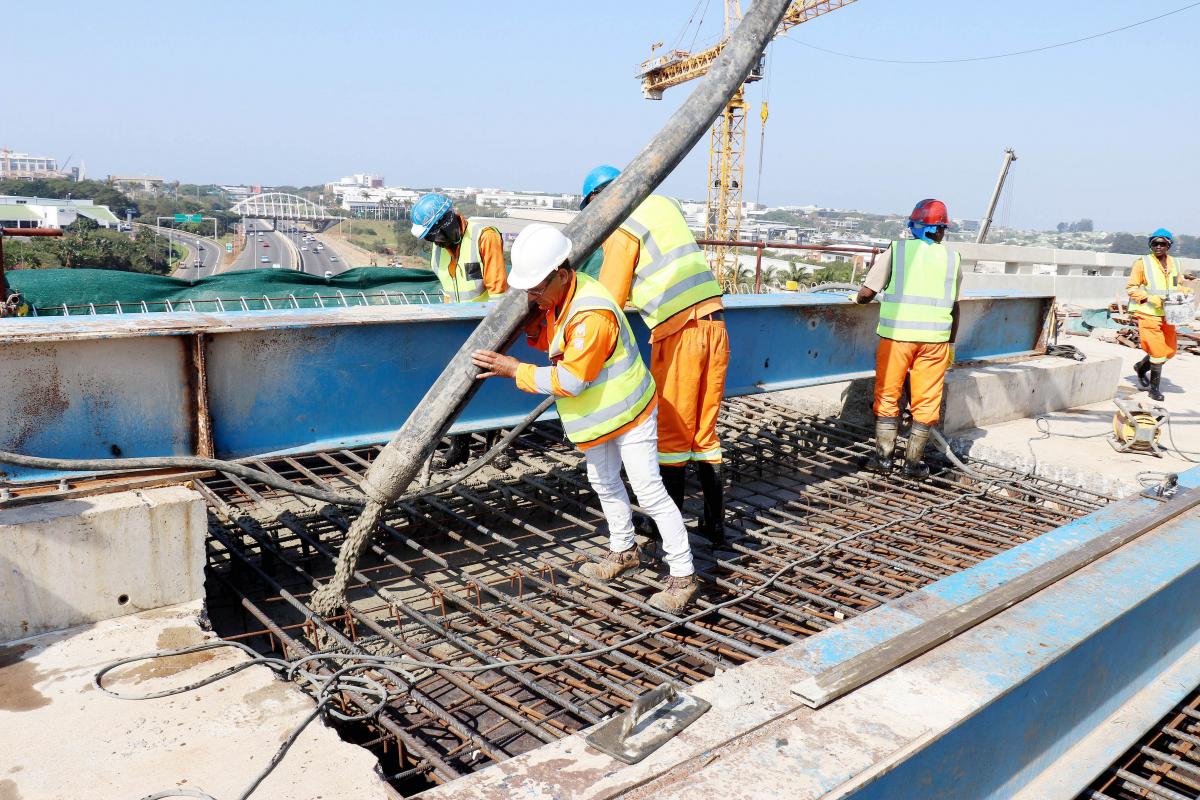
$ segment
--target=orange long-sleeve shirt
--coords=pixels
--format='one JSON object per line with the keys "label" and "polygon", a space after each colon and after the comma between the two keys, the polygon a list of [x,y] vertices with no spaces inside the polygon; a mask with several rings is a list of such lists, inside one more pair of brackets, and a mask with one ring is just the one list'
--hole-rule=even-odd
{"label": "orange long-sleeve shirt", "polygon": [[[610,311],[590,310],[578,313],[570,319],[564,332],[565,347],[562,356],[549,366],[539,367],[529,363],[520,363],[515,378],[517,387],[523,391],[538,394],[551,394],[557,397],[577,396],[598,375],[617,345],[619,333],[617,321]],[[548,352],[557,325],[558,317],[568,309],[575,293],[576,282],[573,278],[571,285],[560,304],[534,319],[525,329],[529,346]],[[582,450],[612,439],[644,422],[658,406],[656,398],[632,421],[614,431],[588,443],[577,445]]]}
{"label": "orange long-sleeve shirt", "polygon": [[[604,259],[600,270],[599,281],[609,291],[620,306],[624,307],[629,299],[634,275],[639,263],[640,244],[637,238],[626,231],[618,229],[602,245]],[[661,323],[651,331],[650,342],[657,342],[667,338],[681,329],[690,321],[724,309],[721,297],[713,297],[702,301],[678,313]]]}
{"label": "orange long-sleeve shirt", "polygon": [[[484,285],[490,295],[498,295],[507,292],[507,272],[505,267],[502,240],[498,231],[493,227],[480,232],[478,247],[481,261]],[[456,275],[459,254],[461,247],[461,243],[448,251],[451,256],[449,272],[452,277]],[[466,220],[459,214],[460,224],[465,231]]]}

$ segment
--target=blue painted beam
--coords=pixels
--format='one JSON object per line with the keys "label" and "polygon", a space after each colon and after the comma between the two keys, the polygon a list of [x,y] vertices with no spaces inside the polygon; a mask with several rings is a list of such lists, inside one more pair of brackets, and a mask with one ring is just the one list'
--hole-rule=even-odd
{"label": "blue painted beam", "polygon": [[[45,456],[84,458],[204,453],[226,458],[359,445],[386,440],[401,425],[487,310],[482,304],[437,306],[4,320],[0,325],[0,421],[0,449]],[[857,306],[836,295],[786,294],[726,297],[726,317],[732,351],[726,394],[731,396],[832,382],[870,375],[873,371],[878,305]],[[1042,351],[1044,326],[1051,297],[982,295],[965,298],[957,352],[960,360],[1005,358]],[[515,423],[534,407],[538,398],[516,390],[511,381],[494,379],[487,381],[451,430],[483,430]],[[545,357],[518,341],[511,353],[522,359],[544,364]],[[648,359],[648,334],[636,315],[629,315]],[[11,470],[13,479],[45,478],[45,473]]]}

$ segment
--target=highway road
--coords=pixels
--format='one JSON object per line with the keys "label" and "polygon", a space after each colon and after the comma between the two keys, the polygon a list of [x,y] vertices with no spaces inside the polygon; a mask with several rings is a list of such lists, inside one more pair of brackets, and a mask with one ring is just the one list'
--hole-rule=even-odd
{"label": "highway road", "polygon": [[274,230],[271,221],[247,219],[246,223],[247,231],[245,246],[231,267],[232,270],[240,270],[262,268],[273,268],[276,263],[282,269],[295,269],[297,265],[294,252],[285,239],[285,234]]}
{"label": "highway road", "polygon": [[335,276],[348,269],[347,265],[340,259],[336,255],[331,248],[320,244],[314,237],[305,241],[302,233],[296,235],[298,246],[302,248],[300,253],[304,269],[307,273],[323,277],[327,272]]}
{"label": "highway road", "polygon": [[175,242],[184,244],[189,250],[188,256],[178,264],[174,273],[175,277],[190,279],[210,276],[215,272],[222,254],[219,243],[209,238],[178,230],[147,225],[159,233]]}

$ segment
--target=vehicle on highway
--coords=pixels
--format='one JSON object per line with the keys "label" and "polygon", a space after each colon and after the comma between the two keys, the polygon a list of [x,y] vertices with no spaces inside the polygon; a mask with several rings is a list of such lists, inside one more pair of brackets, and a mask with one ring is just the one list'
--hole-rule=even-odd
{"label": "vehicle on highway", "polygon": [[269,261],[269,257],[267,256],[262,256],[260,260],[262,264],[263,263],[268,263]]}
{"label": "vehicle on highway", "polygon": [[269,242],[264,241],[261,245],[265,248],[270,247]]}
{"label": "vehicle on highway", "polygon": [[198,259],[193,262],[193,266],[196,268],[201,268],[203,265],[201,260]]}
{"label": "vehicle on highway", "polygon": [[305,252],[308,251],[309,248],[305,245],[300,247],[300,250]]}
{"label": "vehicle on highway", "polygon": [[336,256],[332,255],[328,257],[331,262],[335,262],[338,260]]}

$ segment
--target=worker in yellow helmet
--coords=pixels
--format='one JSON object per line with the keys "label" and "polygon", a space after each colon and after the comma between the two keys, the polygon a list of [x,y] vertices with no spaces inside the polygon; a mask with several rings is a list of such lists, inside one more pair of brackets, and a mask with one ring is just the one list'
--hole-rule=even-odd
{"label": "worker in yellow helmet", "polygon": [[1150,254],[1140,257],[1134,262],[1126,288],[1130,300],[1129,309],[1137,322],[1140,345],[1146,355],[1135,367],[1139,382],[1153,400],[1163,402],[1160,384],[1163,366],[1177,351],[1177,328],[1165,321],[1164,301],[1170,294],[1181,292],[1179,264],[1169,253],[1173,243],[1173,235],[1166,228],[1158,228],[1149,238]]}
{"label": "worker in yellow helmet", "polygon": [[[650,331],[652,373],[659,392],[658,457],[667,491],[682,511],[686,484],[686,466],[694,463],[703,494],[703,514],[698,531],[715,547],[725,545],[722,456],[717,424],[729,360],[729,341],[723,318],[722,291],[676,202],[658,194],[645,199],[604,243],[599,279],[621,307],[628,301],[637,308]],[[599,166],[584,179],[581,208],[593,200],[620,172],[612,166]]]}
{"label": "worker in yellow helmet", "polygon": [[923,480],[930,472],[922,457],[932,428],[939,420],[946,372],[954,358],[953,344],[957,332],[961,268],[959,256],[942,243],[947,229],[951,224],[944,202],[928,198],[917,203],[907,223],[913,239],[899,239],[877,257],[857,295],[852,298],[857,303],[868,303],[881,292],[874,401],[876,420],[876,450],[865,465],[872,471],[888,473],[892,468],[900,415],[899,400],[907,377],[910,385],[910,408],[913,419],[905,453],[904,475]]}
{"label": "worker in yellow helmet", "polygon": [[630,503],[620,472],[623,466],[640,505],[654,521],[663,540],[664,559],[670,574],[665,588],[650,597],[649,605],[673,614],[683,609],[697,589],[691,551],[681,513],[667,493],[659,473],[657,435],[657,401],[654,381],[641,357],[625,313],[599,281],[574,270],[568,261],[572,243],[555,227],[535,223],[522,230],[513,247],[510,286],[525,291],[544,313],[526,330],[532,346],[548,351],[552,365],[539,367],[493,351],[474,351],[471,361],[483,371],[479,377],[510,376],[523,391],[555,395],[558,414],[568,439],[584,452],[588,479],[599,499],[609,527],[609,552],[603,559],[582,565],[581,573],[595,580],[610,581],[640,565]]}

